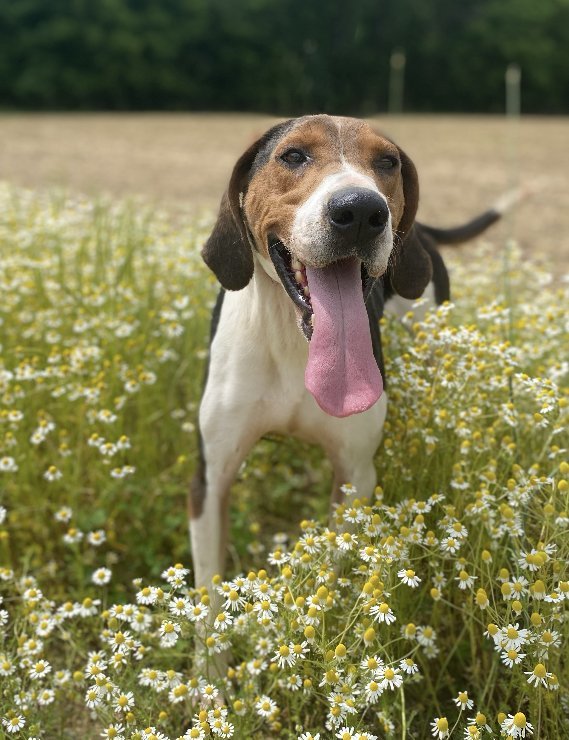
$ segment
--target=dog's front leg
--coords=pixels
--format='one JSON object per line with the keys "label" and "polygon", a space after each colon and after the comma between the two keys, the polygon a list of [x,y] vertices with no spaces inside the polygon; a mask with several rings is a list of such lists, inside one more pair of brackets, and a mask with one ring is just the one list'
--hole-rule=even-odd
{"label": "dog's front leg", "polygon": [[372,408],[362,414],[340,422],[338,430],[325,446],[325,450],[333,466],[334,476],[331,498],[331,505],[343,503],[346,497],[342,489],[345,484],[350,484],[358,498],[364,497],[371,498],[377,482],[377,474],[374,462],[374,457],[381,440],[387,408],[387,396],[385,392]]}
{"label": "dog's front leg", "polygon": [[225,678],[229,655],[225,653],[217,654],[210,658],[205,640],[212,631],[215,619],[222,607],[221,597],[212,586],[212,577],[223,574],[229,522],[229,496],[231,485],[241,465],[257,438],[251,424],[246,424],[245,413],[236,414],[211,402],[206,393],[200,412],[200,459],[191,485],[189,502],[190,516],[190,537],[194,571],[195,588],[208,587],[211,605],[206,622],[197,624],[196,666],[199,672],[211,678]]}
{"label": "dog's front leg", "polygon": [[228,527],[229,494],[231,486],[241,465],[257,438],[250,428],[238,427],[235,418],[232,424],[231,415],[220,409],[219,412],[200,414],[200,424],[201,446],[199,463],[190,488],[190,538],[194,570],[194,581],[197,588],[205,586],[211,589],[212,577],[223,574],[226,550]]}

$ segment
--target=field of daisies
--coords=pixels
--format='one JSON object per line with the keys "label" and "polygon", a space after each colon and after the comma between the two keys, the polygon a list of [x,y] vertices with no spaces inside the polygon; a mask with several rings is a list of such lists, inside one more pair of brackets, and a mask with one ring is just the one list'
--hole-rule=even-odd
{"label": "field of daisies", "polygon": [[196,412],[207,353],[208,322],[217,287],[198,257],[211,218],[182,223],[135,203],[96,202],[54,194],[37,194],[3,186],[0,195],[0,737],[29,739],[104,738],[119,740],[234,738],[301,740],[391,740],[522,738],[560,740],[569,736],[568,602],[569,504],[569,309],[567,278],[522,259],[513,244],[472,244],[466,262],[451,259],[455,302],[428,314],[425,322],[383,320],[391,405],[377,462],[380,484],[370,501],[353,492],[328,521],[330,470],[318,451],[278,437],[263,440],[240,473],[232,498],[232,542],[227,571],[208,591],[193,589],[187,527],[187,491],[196,460]]}

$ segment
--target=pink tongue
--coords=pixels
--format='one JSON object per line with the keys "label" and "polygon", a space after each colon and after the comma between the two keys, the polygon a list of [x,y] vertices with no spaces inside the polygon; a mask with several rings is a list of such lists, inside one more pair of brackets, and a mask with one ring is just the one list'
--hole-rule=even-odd
{"label": "pink tongue", "polygon": [[305,385],[318,404],[326,413],[338,417],[344,417],[367,410],[378,400],[383,390],[382,379],[373,352],[367,314],[363,299],[359,260],[354,259],[340,261],[320,269],[305,267],[314,313],[314,330],[309,345],[309,355],[305,373]]}

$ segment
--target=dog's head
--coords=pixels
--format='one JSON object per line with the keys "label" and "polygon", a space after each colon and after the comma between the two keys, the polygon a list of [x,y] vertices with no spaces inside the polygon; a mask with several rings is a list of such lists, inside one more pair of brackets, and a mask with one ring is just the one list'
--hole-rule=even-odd
{"label": "dog's head", "polygon": [[[408,239],[418,206],[418,180],[414,165],[401,149],[361,120],[317,115],[287,121],[270,129],[240,157],[234,168],[214,229],[201,254],[226,290],[242,290],[252,278],[256,264],[285,289],[294,304],[300,328],[311,343],[310,354],[321,378],[335,377],[329,396],[347,393],[338,387],[337,366],[354,365],[352,377],[362,373],[367,377],[372,369],[353,361],[355,355],[368,353],[369,340],[363,337],[365,317],[364,294],[374,280],[387,272],[395,291],[407,298],[419,297],[430,278],[431,262],[417,240]],[[315,394],[315,398],[326,411],[341,416],[368,408],[371,396],[363,394],[355,404],[332,404]],[[358,340],[353,347],[344,338],[351,335]],[[331,356],[331,346],[339,347],[339,354]]]}

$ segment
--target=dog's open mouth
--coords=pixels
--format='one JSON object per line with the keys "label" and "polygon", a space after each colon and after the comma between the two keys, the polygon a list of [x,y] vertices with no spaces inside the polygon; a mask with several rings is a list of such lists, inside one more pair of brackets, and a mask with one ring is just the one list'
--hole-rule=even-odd
{"label": "dog's open mouth", "polygon": [[313,317],[314,313],[310,297],[310,291],[306,274],[306,266],[296,259],[281,241],[273,239],[268,243],[269,254],[279,277],[287,293],[301,313],[301,328],[307,340],[311,339],[313,331]]}
{"label": "dog's open mouth", "polygon": [[[301,328],[306,339],[310,342],[313,332],[314,313],[306,271],[306,266],[295,257],[279,239],[271,238],[268,245],[268,251],[276,271],[287,293],[301,313]],[[362,263],[361,270],[362,295],[365,305],[376,280],[368,274],[366,267]]]}
{"label": "dog's open mouth", "polygon": [[379,399],[383,388],[381,376],[374,357],[365,301],[373,284],[359,260],[353,257],[333,262],[321,268],[305,266],[293,256],[283,243],[275,239],[269,242],[269,254],[285,290],[301,313],[301,328],[309,343],[309,352],[305,375],[305,385],[320,407],[331,416],[344,417],[367,410]]}

